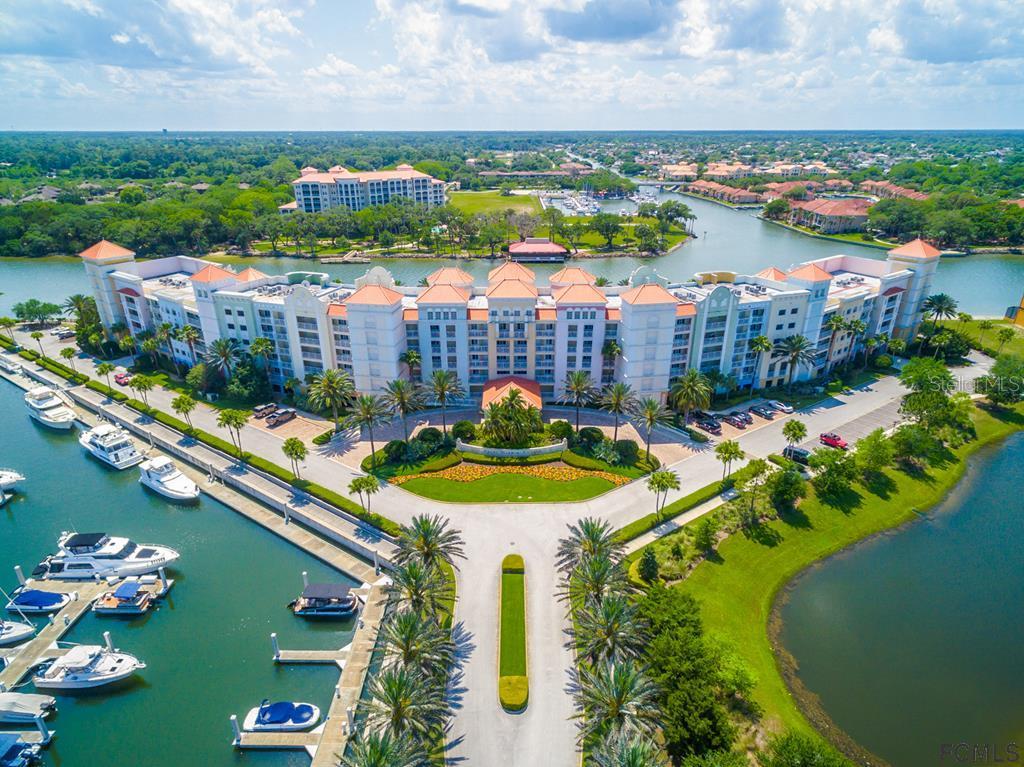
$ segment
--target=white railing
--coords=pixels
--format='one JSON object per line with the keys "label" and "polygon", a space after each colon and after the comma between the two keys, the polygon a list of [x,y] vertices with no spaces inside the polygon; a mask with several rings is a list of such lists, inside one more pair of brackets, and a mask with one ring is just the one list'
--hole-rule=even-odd
{"label": "white railing", "polygon": [[492,448],[464,443],[461,439],[456,441],[456,449],[461,452],[500,458],[524,458],[532,456],[548,454],[565,451],[569,447],[566,439],[554,444],[529,448],[514,449]]}

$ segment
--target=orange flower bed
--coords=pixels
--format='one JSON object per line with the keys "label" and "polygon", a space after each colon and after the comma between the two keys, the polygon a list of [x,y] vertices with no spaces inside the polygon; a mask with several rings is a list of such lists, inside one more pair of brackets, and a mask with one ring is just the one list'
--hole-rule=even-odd
{"label": "orange flower bed", "polygon": [[416,478],[440,478],[458,482],[470,482],[497,474],[519,474],[547,480],[567,482],[590,477],[602,478],[617,486],[626,484],[631,481],[628,477],[604,471],[590,471],[578,469],[564,464],[545,464],[529,466],[475,464],[464,462],[437,472],[398,476],[389,480],[392,484],[399,485]]}

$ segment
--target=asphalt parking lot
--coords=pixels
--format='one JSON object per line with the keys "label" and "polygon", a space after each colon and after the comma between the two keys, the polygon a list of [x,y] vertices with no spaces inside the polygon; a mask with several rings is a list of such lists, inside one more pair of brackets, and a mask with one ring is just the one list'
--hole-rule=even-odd
{"label": "asphalt parking lot", "polygon": [[[876,429],[880,428],[888,430],[897,424],[901,419],[899,412],[901,401],[895,400],[877,409],[855,419],[846,424],[841,430],[837,432],[840,437],[852,445]],[[813,449],[820,446],[819,434],[811,434],[809,439],[799,446],[805,449]]]}

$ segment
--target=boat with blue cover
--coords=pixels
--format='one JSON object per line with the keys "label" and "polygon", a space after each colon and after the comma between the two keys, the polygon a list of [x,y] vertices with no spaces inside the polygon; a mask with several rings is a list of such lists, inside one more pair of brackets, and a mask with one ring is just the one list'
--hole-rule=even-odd
{"label": "boat with blue cover", "polygon": [[265,732],[272,731],[276,732],[303,731],[312,728],[320,721],[320,711],[318,707],[309,703],[295,702],[271,702],[266,698],[259,706],[250,710],[243,721],[243,729],[248,732]]}
{"label": "boat with blue cover", "polygon": [[356,614],[360,601],[346,584],[312,583],[306,586],[300,596],[288,605],[295,615],[306,617],[346,618]]}
{"label": "boat with blue cover", "polygon": [[39,744],[28,744],[21,741],[20,736],[16,733],[0,733],[0,767],[25,767],[39,762],[41,755],[41,750]]}
{"label": "boat with blue cover", "polygon": [[30,613],[50,613],[59,611],[71,601],[70,595],[34,589],[22,588],[15,592],[12,599],[7,603],[6,608],[9,612]]}
{"label": "boat with blue cover", "polygon": [[95,602],[92,609],[98,614],[115,615],[141,615],[148,611],[153,604],[154,598],[151,592],[142,589],[142,584],[137,580],[125,580],[113,590],[102,594]]}

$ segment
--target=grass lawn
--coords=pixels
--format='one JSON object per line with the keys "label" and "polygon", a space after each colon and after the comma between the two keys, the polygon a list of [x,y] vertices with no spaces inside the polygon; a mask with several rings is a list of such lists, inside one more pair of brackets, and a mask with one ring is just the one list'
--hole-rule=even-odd
{"label": "grass lawn", "polygon": [[525,707],[528,697],[525,597],[525,576],[523,559],[517,555],[509,555],[504,558],[502,565],[500,600],[499,675],[499,696],[502,704],[507,710],[519,711]]}
{"label": "grass lawn", "polygon": [[[1000,353],[1004,353],[1024,356],[1024,330],[1013,325],[1008,319],[990,320],[993,324],[989,330],[982,330],[979,326],[980,320],[973,320],[963,324],[957,320],[947,320],[939,322],[939,326],[948,328],[962,333],[980,346],[984,346]],[[1006,327],[1014,329],[1016,333],[1015,338],[1007,343],[1000,349],[1000,343],[997,337],[998,331]],[[927,319],[922,326],[928,328],[932,322]]]}
{"label": "grass lawn", "polygon": [[812,563],[874,533],[913,519],[916,511],[923,511],[941,500],[963,475],[966,457],[982,446],[1024,427],[1024,417],[1018,411],[995,415],[978,409],[975,419],[978,439],[949,454],[948,460],[917,476],[894,470],[886,472],[886,481],[871,489],[858,485],[838,507],[825,504],[811,492],[797,512],[763,526],[762,533],[754,538],[737,533],[720,544],[717,557],[699,565],[688,579],[677,585],[701,601],[703,618],[708,632],[729,642],[757,676],[754,698],[764,711],[764,723],[770,728],[787,727],[810,732],[812,727],[796,705],[777,667],[768,632],[768,623],[776,594],[792,577]]}
{"label": "grass lawn", "polygon": [[541,213],[541,207],[539,199],[534,195],[521,195],[503,196],[499,191],[486,191],[482,192],[466,191],[456,191],[449,194],[450,204],[468,214],[502,212],[508,209],[536,213]]}
{"label": "grass lawn", "polygon": [[440,478],[424,477],[409,480],[400,485],[404,489],[425,497],[440,501],[461,503],[516,502],[552,502],[585,500],[601,494],[613,488],[613,483],[600,477],[589,477],[568,481],[561,481],[539,478],[521,474],[496,474],[469,482],[463,482]]}

